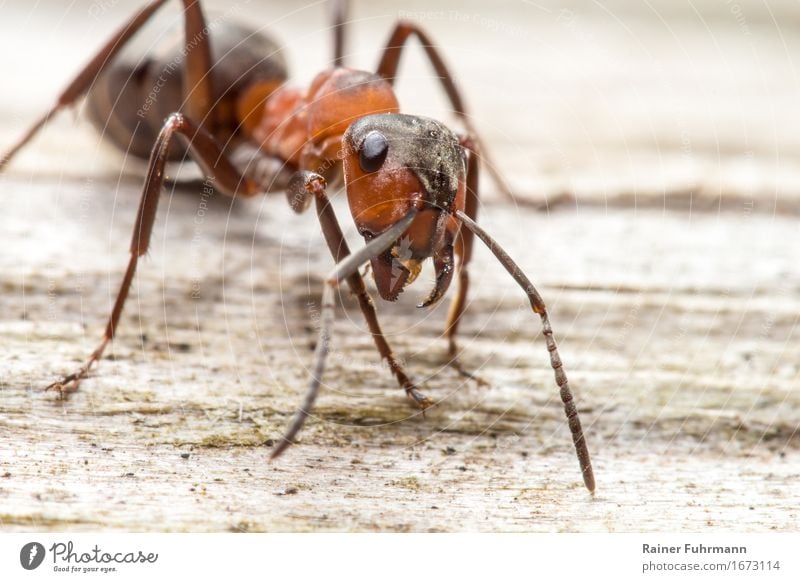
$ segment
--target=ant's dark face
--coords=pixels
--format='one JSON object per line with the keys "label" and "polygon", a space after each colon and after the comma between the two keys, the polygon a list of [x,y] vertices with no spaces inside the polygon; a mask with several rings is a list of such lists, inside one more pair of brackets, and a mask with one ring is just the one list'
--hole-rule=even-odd
{"label": "ant's dark face", "polygon": [[[416,116],[397,114],[383,114],[364,117],[351,125],[344,136],[344,171],[349,205],[357,228],[367,241],[382,233],[406,215],[413,206],[419,213],[409,228],[390,249],[372,260],[372,268],[379,293],[385,300],[394,300],[408,283],[415,279],[425,259],[433,257],[437,272],[437,284],[449,284],[449,271],[442,278],[439,267],[443,253],[452,255],[452,245],[457,225],[452,215],[457,208],[463,208],[465,167],[463,150],[454,134],[438,121]],[[446,268],[451,269],[452,261],[445,258]],[[439,289],[436,300],[445,289]]]}

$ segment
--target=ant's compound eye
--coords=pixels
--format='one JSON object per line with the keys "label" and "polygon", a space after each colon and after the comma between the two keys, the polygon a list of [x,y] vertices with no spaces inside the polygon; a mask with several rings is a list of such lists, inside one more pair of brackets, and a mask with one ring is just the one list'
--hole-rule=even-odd
{"label": "ant's compound eye", "polygon": [[361,145],[359,153],[359,162],[362,170],[369,173],[377,171],[383,164],[387,156],[389,144],[385,136],[378,131],[371,131],[364,139]]}

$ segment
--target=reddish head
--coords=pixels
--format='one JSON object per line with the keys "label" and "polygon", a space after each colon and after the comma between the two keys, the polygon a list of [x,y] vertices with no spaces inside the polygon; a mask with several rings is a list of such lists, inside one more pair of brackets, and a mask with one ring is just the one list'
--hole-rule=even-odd
{"label": "reddish head", "polygon": [[421,117],[401,114],[383,114],[363,117],[350,126],[343,137],[345,182],[350,209],[360,234],[368,240],[380,234],[407,214],[413,205],[420,211],[410,227],[392,248],[372,260],[372,268],[379,293],[385,300],[395,300],[404,287],[415,279],[425,258],[433,258],[436,271],[436,287],[422,306],[433,304],[444,294],[450,282],[453,270],[453,244],[459,225],[453,214],[458,209],[463,210],[465,198],[465,165],[464,152],[456,136],[438,121]]}

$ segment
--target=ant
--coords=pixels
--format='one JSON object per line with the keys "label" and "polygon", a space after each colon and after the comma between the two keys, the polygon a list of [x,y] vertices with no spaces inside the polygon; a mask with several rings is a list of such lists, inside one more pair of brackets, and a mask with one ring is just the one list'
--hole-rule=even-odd
{"label": "ant", "polygon": [[[276,43],[263,33],[225,22],[216,27],[213,40],[199,0],[182,0],[185,44],[171,61],[147,59],[133,67],[114,61],[120,50],[167,0],[152,0],[124,24],[83,68],[44,114],[0,160],[0,171],[58,111],[72,105],[85,94],[90,118],[117,147],[149,162],[132,237],[129,262],[100,344],[78,370],[47,386],[63,395],[76,390],[114,337],[139,259],[149,247],[167,162],[191,157],[212,180],[216,189],[232,197],[247,197],[284,190],[293,211],[303,213],[313,201],[322,232],[336,265],[325,280],[313,370],[306,396],[283,438],[270,454],[273,460],[290,445],[311,412],[322,381],[332,334],[335,292],[344,280],[357,299],[378,351],[405,392],[423,411],[434,403],[409,379],[385,338],[359,269],[369,262],[380,298],[392,302],[416,278],[423,262],[431,257],[435,271],[435,287],[419,307],[432,306],[442,298],[457,273],[458,284],[445,327],[452,364],[464,375],[472,377],[458,362],[457,329],[465,309],[469,280],[468,268],[475,236],[483,242],[524,291],[535,314],[541,317],[544,336],[586,487],[593,493],[595,484],[589,453],[573,397],[559,354],[544,301],[532,283],[496,241],[477,224],[479,163],[494,168],[471,125],[453,78],[429,36],[413,22],[401,21],[395,25],[375,73],[343,67],[345,2],[334,1],[334,67],[319,73],[306,91],[287,85],[287,68]],[[411,36],[418,38],[467,134],[460,137],[436,120],[400,113],[393,85],[403,49]],[[351,254],[328,198],[327,186],[343,182],[352,216],[365,245]],[[494,171],[500,189],[510,194],[504,180]]]}

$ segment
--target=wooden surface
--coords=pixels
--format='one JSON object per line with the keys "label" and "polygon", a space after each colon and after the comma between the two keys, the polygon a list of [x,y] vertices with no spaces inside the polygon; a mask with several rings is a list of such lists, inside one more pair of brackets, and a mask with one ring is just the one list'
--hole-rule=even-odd
{"label": "wooden surface", "polygon": [[[488,14],[470,3],[444,16],[417,14],[447,49],[481,127],[522,197],[552,203],[547,213],[500,204],[488,185],[481,221],[522,265],[546,299],[594,456],[599,491],[593,499],[583,488],[540,331],[513,282],[482,247],[474,258],[475,281],[462,337],[466,362],[492,385],[465,383],[447,366],[441,330],[447,305],[424,313],[413,306],[431,282],[430,270],[394,304],[379,303],[380,316],[396,350],[436,405],[424,417],[411,407],[375,354],[356,305],[346,296],[339,310],[327,384],[300,443],[277,462],[268,463],[269,443],[280,436],[306,389],[321,277],[332,264],[312,216],[295,217],[281,196],[237,203],[215,196],[203,209],[197,185],[165,193],[150,254],[142,265],[111,354],[73,397],[61,402],[41,388],[81,363],[98,341],[127,259],[127,246],[141,185],[140,167],[105,147],[81,118],[64,113],[0,179],[2,191],[0,278],[0,530],[339,531],[797,531],[800,488],[800,287],[798,210],[799,92],[790,53],[800,44],[792,19],[780,28],[758,11],[744,14],[749,34],[723,3],[702,3],[697,13],[659,1],[648,10],[612,2],[583,13],[579,5],[509,3]],[[36,76],[20,62],[3,63],[22,82],[2,95],[0,143],[8,143],[41,108],[85,55],[130,9],[112,4],[95,18],[79,3],[68,13],[55,6],[13,8],[21,24],[0,38],[16,48],[29,37],[71,40],[46,63],[44,39],[29,46]],[[290,15],[288,2],[263,7],[244,4],[240,13],[277,23],[302,80],[326,60],[322,7],[316,5]],[[397,12],[380,5],[355,9],[353,62],[368,67]],[[400,94],[411,110],[451,120],[420,58],[409,58]],[[341,197],[335,208],[355,244],[358,240]],[[778,1],[773,9],[780,18],[798,9]]]}

